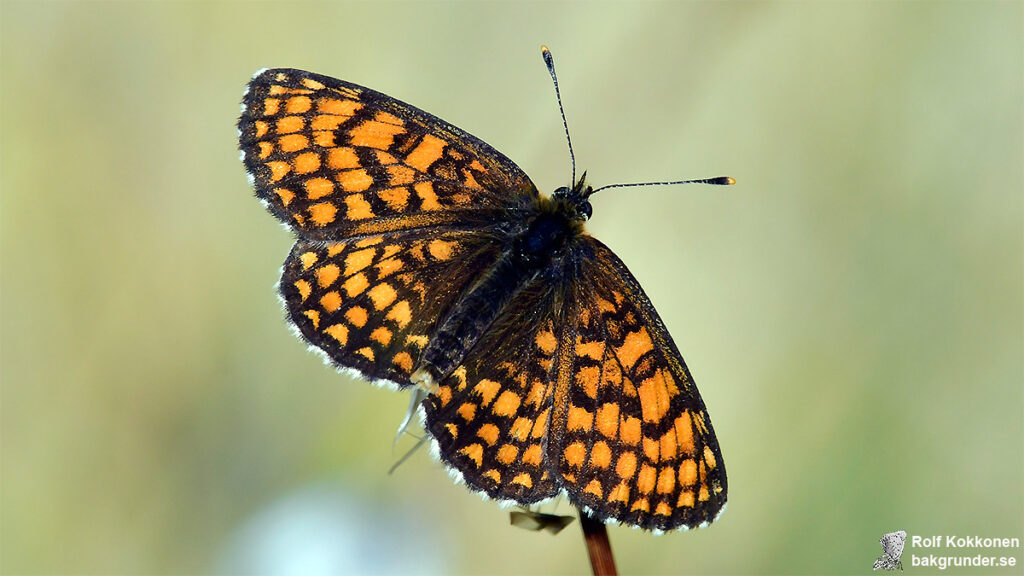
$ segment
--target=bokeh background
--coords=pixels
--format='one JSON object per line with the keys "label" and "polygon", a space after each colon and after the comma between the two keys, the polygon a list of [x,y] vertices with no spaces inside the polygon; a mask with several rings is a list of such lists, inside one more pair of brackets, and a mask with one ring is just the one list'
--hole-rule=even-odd
{"label": "bokeh background", "polygon": [[287,331],[272,287],[292,241],[252,196],[237,155],[235,121],[244,84],[259,67],[300,67],[370,86],[423,108],[479,136],[518,162],[545,192],[567,183],[569,168],[560,118],[538,47],[545,42],[554,52],[579,165],[595,184],[732,175],[737,186],[608,190],[596,196],[589,230],[616,250],[649,292],[695,375],[718,432],[731,479],[729,511],[711,529],[656,537],[616,526],[609,530],[620,568],[629,574],[867,573],[884,532],[1024,537],[1024,167],[1024,4],[1019,2],[765,3],[247,3],[3,2],[0,6],[0,169],[2,257],[0,572],[30,574],[285,573],[583,574],[589,570],[577,523],[556,537],[508,527],[507,512],[456,485],[424,451],[389,476],[386,470],[411,443],[391,444],[409,398],[335,373]]}

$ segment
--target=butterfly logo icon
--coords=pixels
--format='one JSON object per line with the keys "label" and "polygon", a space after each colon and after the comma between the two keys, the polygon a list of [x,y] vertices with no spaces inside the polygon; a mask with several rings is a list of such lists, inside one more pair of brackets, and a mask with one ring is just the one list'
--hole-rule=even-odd
{"label": "butterfly logo icon", "polygon": [[883,555],[877,558],[872,569],[894,570],[898,568],[902,573],[903,569],[900,559],[904,548],[907,533],[902,530],[894,532],[887,533],[879,540],[883,549]]}

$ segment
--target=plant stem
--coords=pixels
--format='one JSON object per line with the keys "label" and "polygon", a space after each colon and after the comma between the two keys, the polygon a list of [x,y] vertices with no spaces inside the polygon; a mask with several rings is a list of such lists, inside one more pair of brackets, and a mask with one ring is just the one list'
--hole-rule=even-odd
{"label": "plant stem", "polygon": [[605,524],[580,509],[579,512],[580,522],[587,548],[594,576],[618,576]]}

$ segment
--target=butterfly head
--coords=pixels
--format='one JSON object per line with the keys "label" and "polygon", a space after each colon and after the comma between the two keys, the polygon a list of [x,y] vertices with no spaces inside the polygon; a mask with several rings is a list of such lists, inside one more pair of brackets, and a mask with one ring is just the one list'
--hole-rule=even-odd
{"label": "butterfly head", "polygon": [[573,220],[581,222],[588,220],[592,214],[592,207],[588,198],[593,191],[593,188],[585,182],[586,178],[586,171],[580,178],[572,188],[566,187],[561,187],[555,190],[553,194],[553,198],[558,206]]}

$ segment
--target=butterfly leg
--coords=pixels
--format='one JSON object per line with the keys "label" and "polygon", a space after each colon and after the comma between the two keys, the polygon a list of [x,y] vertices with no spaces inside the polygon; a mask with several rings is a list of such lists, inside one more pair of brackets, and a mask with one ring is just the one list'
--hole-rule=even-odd
{"label": "butterfly leg", "polygon": [[410,378],[414,384],[418,389],[417,395],[424,394],[436,394],[439,389],[438,385],[434,377],[425,368],[421,367],[413,372]]}

